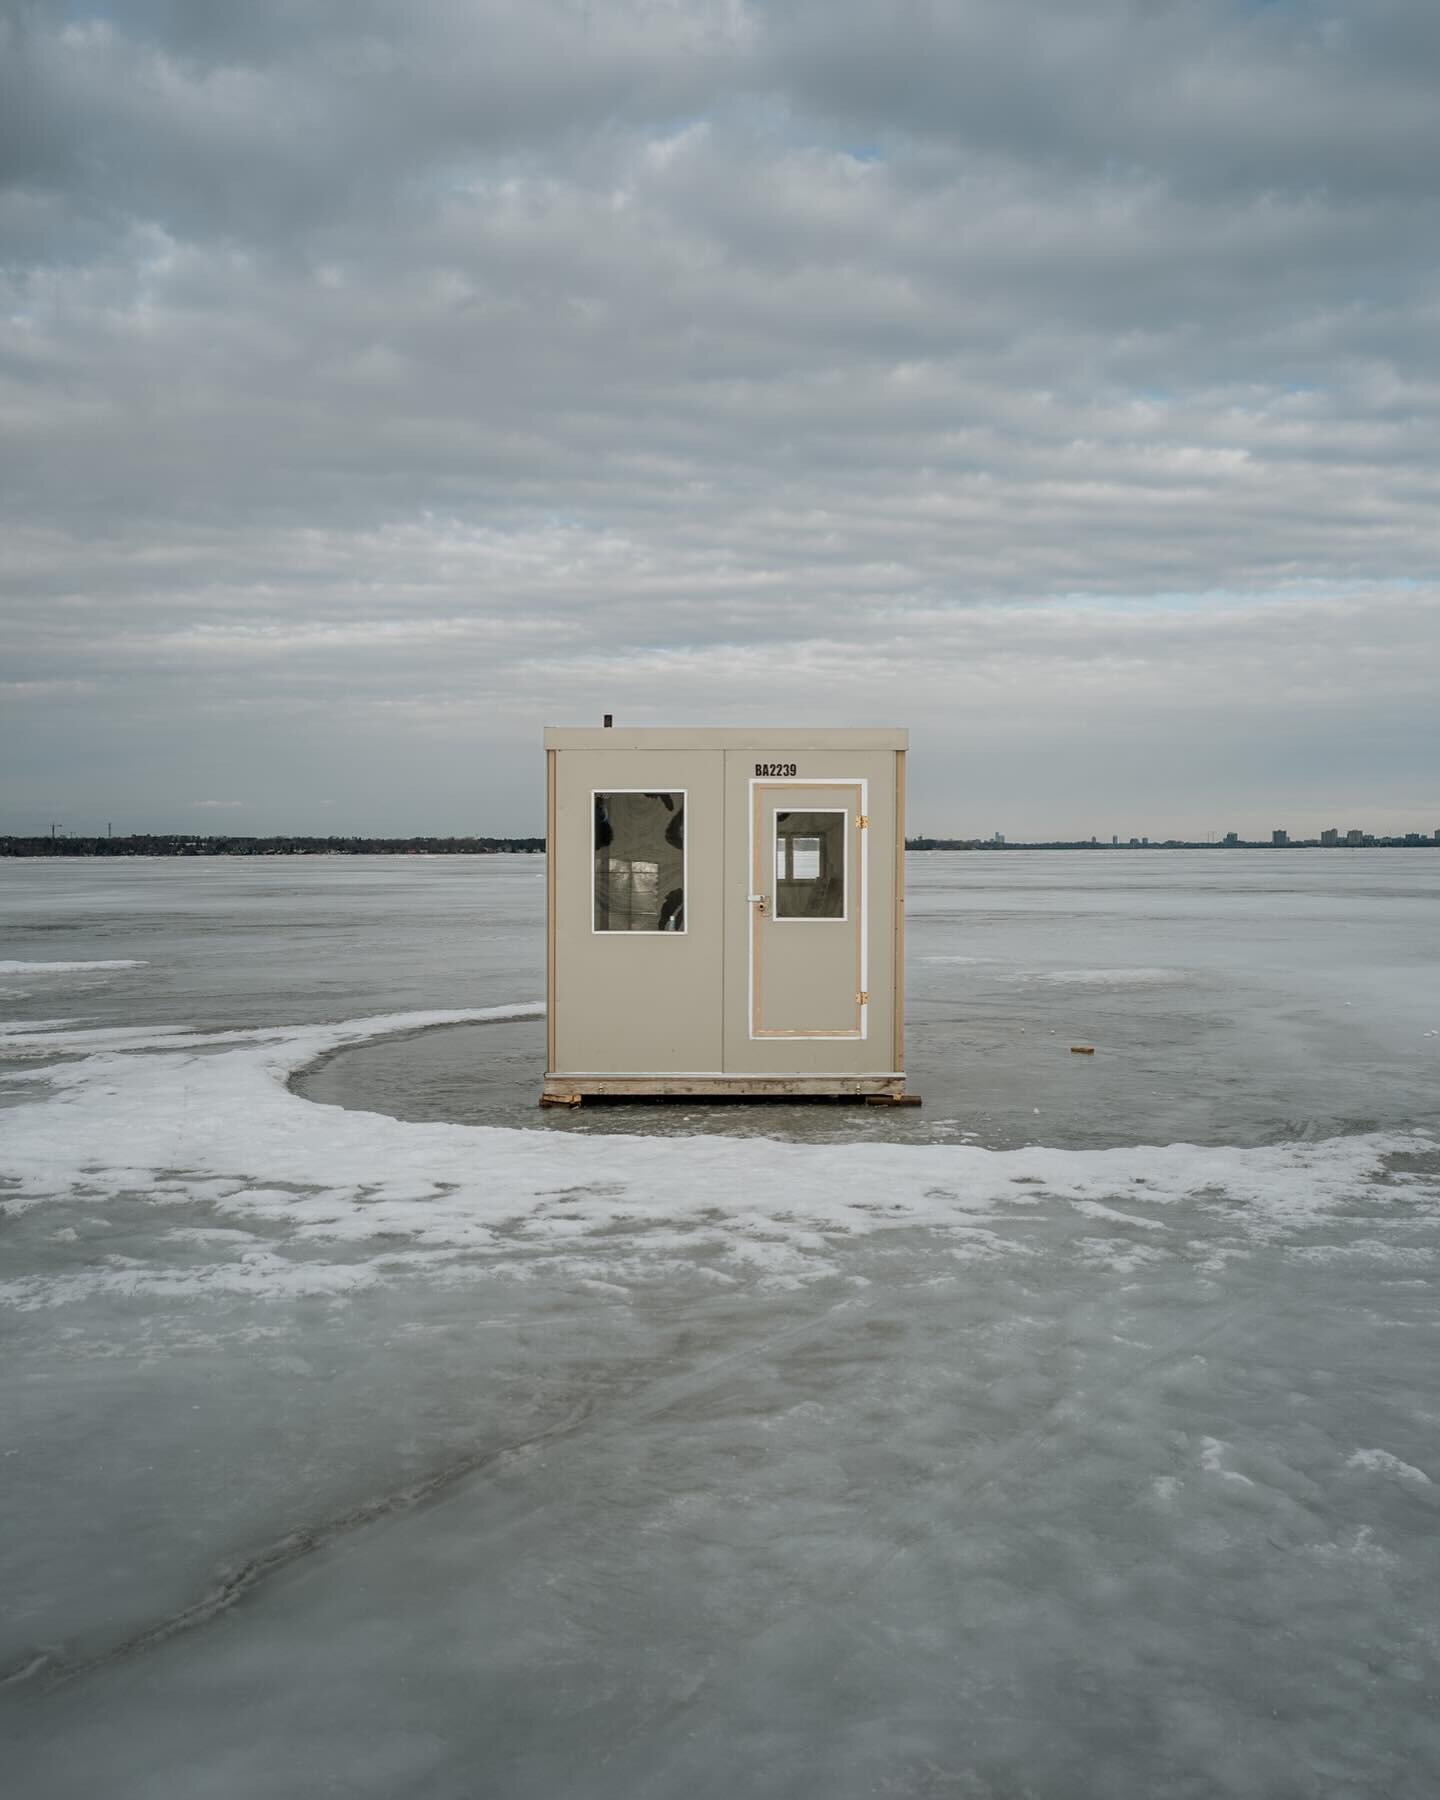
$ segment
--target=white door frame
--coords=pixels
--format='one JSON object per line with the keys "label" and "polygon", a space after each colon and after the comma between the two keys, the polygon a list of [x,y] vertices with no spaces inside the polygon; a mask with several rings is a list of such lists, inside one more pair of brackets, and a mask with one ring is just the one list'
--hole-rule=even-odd
{"label": "white door frame", "polygon": [[[853,788],[858,794],[857,818],[865,823],[850,828],[857,833],[856,857],[858,870],[856,926],[859,940],[859,976],[858,1029],[840,1031],[761,1030],[758,1023],[759,1008],[757,943],[760,921],[753,902],[747,900],[748,924],[747,1009],[751,1041],[772,1041],[779,1038],[862,1040],[868,1038],[868,940],[869,932],[868,779],[863,777],[751,777],[748,782],[749,817],[747,861],[745,871],[747,894],[751,892],[757,866],[757,834],[760,822],[759,788],[785,788],[808,789],[835,787]],[[768,865],[771,887],[774,883],[773,865]]]}

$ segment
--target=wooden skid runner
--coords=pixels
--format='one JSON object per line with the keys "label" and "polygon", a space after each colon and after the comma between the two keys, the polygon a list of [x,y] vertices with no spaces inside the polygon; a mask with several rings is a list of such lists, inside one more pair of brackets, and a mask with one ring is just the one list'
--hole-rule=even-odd
{"label": "wooden skid runner", "polygon": [[748,1076],[732,1078],[669,1076],[624,1077],[594,1076],[547,1076],[540,1100],[541,1106],[575,1106],[587,1098],[672,1099],[844,1099],[884,1105],[919,1105],[919,1097],[905,1094],[904,1076],[831,1076],[819,1077]]}

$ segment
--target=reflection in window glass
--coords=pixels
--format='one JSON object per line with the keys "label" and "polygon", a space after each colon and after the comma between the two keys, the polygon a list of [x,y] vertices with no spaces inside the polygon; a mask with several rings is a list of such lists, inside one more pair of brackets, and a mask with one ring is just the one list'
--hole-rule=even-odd
{"label": "reflection in window glass", "polygon": [[842,811],[819,812],[776,812],[775,817],[776,917],[796,919],[845,918],[846,814]]}
{"label": "reflection in window glass", "polygon": [[684,931],[684,793],[613,792],[594,795],[594,926],[597,931]]}
{"label": "reflection in window glass", "polygon": [[791,863],[791,875],[793,879],[812,881],[819,879],[821,871],[821,838],[796,837],[789,840]]}

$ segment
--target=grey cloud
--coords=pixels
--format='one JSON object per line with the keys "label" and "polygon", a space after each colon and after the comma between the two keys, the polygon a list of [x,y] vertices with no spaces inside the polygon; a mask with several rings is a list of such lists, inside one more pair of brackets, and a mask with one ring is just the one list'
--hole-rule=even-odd
{"label": "grey cloud", "polygon": [[246,243],[280,243],[339,218],[384,219],[448,186],[477,160],[575,142],[619,119],[668,117],[695,107],[725,73],[732,47],[723,9],[618,4],[594,9],[560,0],[492,0],[486,5],[189,8],[143,7],[72,20],[60,8],[31,9],[11,31],[5,48],[17,122],[1,173],[7,185],[63,192],[78,219],[151,222],[195,238],[230,237]]}
{"label": "grey cloud", "polygon": [[[535,822],[534,731],[541,717],[901,719],[917,728],[916,792],[932,829],[1077,828],[1102,793],[1168,796],[1171,824],[1268,779],[1296,804],[1352,781],[1419,809],[1440,758],[1421,671],[1434,656],[1440,508],[1433,122],[1414,106],[1434,28],[1421,7],[1043,6],[647,5],[116,6],[97,17],[37,6],[12,15],[4,65],[28,104],[4,154],[0,486],[8,553],[0,659],[0,830],[49,807],[195,806],[195,795],[247,796],[258,829],[335,801],[334,828]],[[947,769],[984,769],[962,802]]]}
{"label": "grey cloud", "polygon": [[1433,72],[1440,57],[1440,28],[1433,9],[1410,0],[1380,0],[1373,6],[1256,5],[1228,0],[1092,0],[1042,0],[1023,6],[984,0],[953,6],[918,0],[879,10],[860,0],[781,0],[772,13],[773,55],[787,89],[816,108],[887,136],[906,133],[943,138],[969,148],[1100,171],[1144,169],[1181,191],[1433,193],[1440,124],[1433,102]]}

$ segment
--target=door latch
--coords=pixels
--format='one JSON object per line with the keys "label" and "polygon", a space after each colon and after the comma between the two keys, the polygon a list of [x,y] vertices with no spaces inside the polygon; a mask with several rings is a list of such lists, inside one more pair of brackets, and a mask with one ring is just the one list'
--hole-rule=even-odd
{"label": "door latch", "polygon": [[746,897],[750,903],[757,905],[761,916],[765,915],[767,907],[767,899],[765,895],[761,894],[751,894]]}

